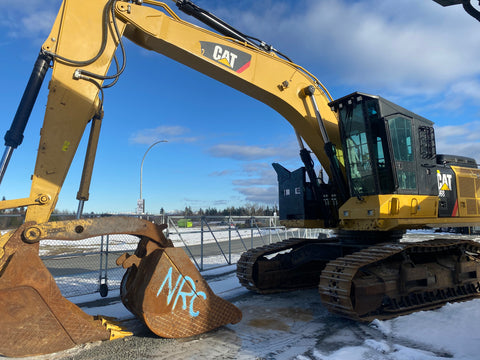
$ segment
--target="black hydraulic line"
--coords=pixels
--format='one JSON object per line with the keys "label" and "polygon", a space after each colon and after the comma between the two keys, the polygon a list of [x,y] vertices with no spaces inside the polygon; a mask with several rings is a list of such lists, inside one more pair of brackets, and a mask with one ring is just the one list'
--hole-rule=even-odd
{"label": "black hydraulic line", "polygon": [[51,57],[43,53],[40,53],[36,61],[32,72],[12,123],[4,138],[5,142],[5,146],[16,148],[23,142],[23,134],[32,110],[35,103],[42,84],[51,61]]}
{"label": "black hydraulic line", "polygon": [[0,184],[2,181],[13,152],[23,141],[23,135],[31,113],[47,71],[50,65],[52,58],[41,51],[36,61],[25,90],[10,128],[6,133],[4,138],[6,147],[0,163]]}
{"label": "black hydraulic line", "polygon": [[221,34],[246,43],[256,48],[260,48],[259,46],[250,40],[248,36],[242,33],[214,15],[196,5],[189,0],[176,0],[176,4],[179,9],[180,10],[189,15],[194,17],[208,26],[219,32]]}
{"label": "black hydraulic line", "polygon": [[337,190],[340,202],[343,203],[348,199],[348,188],[344,177],[340,168],[340,164],[338,158],[336,154],[336,149],[335,145],[331,142],[329,138],[324,124],[321,116],[314,96],[315,88],[314,86],[309,86],[303,89],[304,95],[310,98],[315,111],[316,116],[324,143],[324,149],[330,163],[330,168],[332,176],[333,181]]}
{"label": "black hydraulic line", "polygon": [[[294,62],[284,54],[280,52],[272,46],[267,44],[261,40],[251,36],[246,35],[241,32],[211,13],[201,8],[189,0],[174,0],[179,9],[188,15],[192,16],[223,35],[248,44],[260,50],[268,52],[275,52],[276,54],[281,56],[290,62]],[[256,40],[258,44],[254,42]]]}
{"label": "black hydraulic line", "polygon": [[[78,69],[74,75],[85,80],[81,75],[93,78],[99,80],[114,80],[113,82],[107,85],[102,86],[102,88],[107,88],[111,87],[116,84],[120,76],[124,71],[126,67],[126,53],[123,42],[122,37],[118,28],[116,14],[115,9],[115,5],[118,0],[110,0],[108,4],[105,17],[104,22],[106,29],[108,26],[108,10],[110,10],[114,30],[118,40],[122,55],[122,65],[120,69],[116,55],[114,57],[115,62],[117,71],[116,74],[110,76],[97,74],[84,70]],[[101,52],[98,56],[102,54],[105,48],[106,40],[106,31],[102,40],[102,47]]]}
{"label": "black hydraulic line", "polygon": [[88,60],[77,60],[66,58],[57,54],[46,51],[44,51],[57,61],[61,61],[71,65],[82,66],[86,66],[91,64],[98,60],[105,50],[108,38],[108,23],[109,25],[108,13],[113,6],[117,0],[109,0],[105,6],[103,11],[102,34],[102,39],[100,48],[96,55],[92,58]]}
{"label": "black hydraulic line", "polygon": [[[307,174],[314,189],[314,193],[316,196],[319,192],[318,190],[319,186],[319,182],[314,169],[314,163],[311,157],[310,153],[311,152],[304,148],[300,150],[300,157],[305,167]],[[316,198],[319,199],[318,195]]]}
{"label": "black hydraulic line", "polygon": [[310,151],[304,148],[300,149],[300,156],[303,163],[311,184],[311,188],[313,195],[314,200],[317,201],[321,215],[321,217],[324,221],[326,227],[335,226],[336,222],[336,217],[329,206],[325,202],[323,195],[325,193],[320,186],[319,180],[315,173],[314,167],[314,163],[311,156]]}
{"label": "black hydraulic line", "polygon": [[[93,58],[86,60],[80,60],[70,59],[48,51],[44,52],[57,61],[72,65],[83,67],[91,64],[98,60],[103,54],[107,45],[109,26],[110,23],[109,16],[110,11],[113,26],[122,54],[122,65],[120,68],[115,54],[114,58],[117,70],[116,74],[109,76],[97,74],[81,69],[77,69],[74,74],[75,79],[81,79],[86,80],[86,76],[92,78],[99,80],[115,80],[111,83],[101,87],[108,88],[115,85],[126,66],[126,53],[121,35],[117,25],[117,22],[115,10],[115,5],[118,0],[109,0],[103,9],[102,26],[102,38],[100,48],[97,53]],[[93,83],[98,87],[98,83],[94,82]]]}
{"label": "black hydraulic line", "polygon": [[[311,156],[311,152],[304,147],[303,142],[299,134],[297,132],[297,138],[300,148],[300,157],[304,165],[304,168],[310,180],[311,187],[313,198],[317,203],[320,211],[321,217],[325,222],[325,226],[332,227],[337,223],[338,218],[332,210],[328,200],[325,200],[325,195],[330,196],[330,192],[326,192],[323,180],[318,178],[315,173],[313,160]],[[272,164],[279,175],[279,164]]]}
{"label": "black hydraulic line", "polygon": [[347,200],[349,196],[348,189],[345,179],[342,173],[340,168],[340,164],[338,158],[336,154],[336,148],[334,144],[330,142],[324,144],[324,149],[326,154],[330,161],[330,169],[332,173],[332,179],[334,183],[337,190],[340,202],[342,204]]}

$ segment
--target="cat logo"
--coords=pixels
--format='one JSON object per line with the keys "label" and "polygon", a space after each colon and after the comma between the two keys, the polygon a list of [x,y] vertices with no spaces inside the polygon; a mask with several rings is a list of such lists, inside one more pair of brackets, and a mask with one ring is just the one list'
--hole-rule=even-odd
{"label": "cat logo", "polygon": [[238,73],[241,73],[247,69],[250,65],[251,59],[251,55],[248,54],[231,47],[210,42],[200,41],[201,47],[202,55],[223,65],[233,70]]}
{"label": "cat logo", "polygon": [[451,191],[452,187],[451,183],[452,181],[452,175],[450,174],[442,174],[438,169],[437,171],[437,175],[438,189],[441,191]]}

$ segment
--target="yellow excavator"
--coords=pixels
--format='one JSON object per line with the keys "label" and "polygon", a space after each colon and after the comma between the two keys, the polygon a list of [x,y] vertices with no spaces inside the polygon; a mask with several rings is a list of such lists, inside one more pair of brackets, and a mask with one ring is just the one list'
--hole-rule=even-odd
{"label": "yellow excavator", "polygon": [[[113,339],[126,335],[110,319],[90,316],[62,296],[53,278],[38,256],[40,240],[76,240],[107,234],[132,234],[140,238],[134,255],[124,254],[116,262],[126,269],[121,286],[121,301],[157,335],[165,337],[187,337],[241,320],[241,313],[235,306],[215,295],[182,250],[176,249],[163,233],[164,228],[136,218],[114,217],[89,219],[81,218],[82,203],[89,198],[88,192],[103,114],[103,91],[116,83],[125,67],[124,36],[143,48],[158,52],[265,103],[285,117],[295,129],[304,167],[292,172],[275,163],[279,184],[280,219],[286,226],[331,228],[337,231],[336,236],[328,239],[293,239],[244,252],[237,266],[237,276],[245,287],[261,293],[266,293],[318,286],[323,303],[331,311],[350,318],[367,321],[374,318],[386,318],[479,296],[480,244],[464,240],[434,240],[426,242],[400,242],[406,229],[445,226],[473,226],[480,222],[480,172],[474,159],[436,153],[433,123],[381,97],[357,92],[334,101],[325,87],[309,72],[263,41],[244,34],[188,0],[174,0],[178,9],[194,17],[214,30],[210,31],[180,19],[167,4],[152,0],[64,0],[49,36],[43,45],[11,126],[5,136],[6,148],[0,164],[0,182],[14,151],[22,143],[24,130],[47,70],[52,68],[48,99],[29,196],[21,199],[0,201],[0,210],[27,206],[25,222],[20,228],[0,236],[0,355],[21,356],[54,352],[92,341]],[[81,138],[90,122],[90,135],[80,189],[77,195],[80,202],[78,220],[49,222],[61,188]],[[326,174],[325,178],[315,173],[311,152],[318,159]]]}

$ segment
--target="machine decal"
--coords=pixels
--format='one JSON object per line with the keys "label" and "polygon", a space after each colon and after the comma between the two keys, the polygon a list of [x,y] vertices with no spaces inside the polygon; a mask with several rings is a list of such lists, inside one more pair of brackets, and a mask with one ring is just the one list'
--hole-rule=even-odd
{"label": "machine decal", "polygon": [[456,200],[455,203],[454,208],[451,215],[453,217],[457,216],[458,210],[458,200]]}
{"label": "machine decal", "polygon": [[[168,285],[167,305],[171,304],[173,297],[174,299],[172,309],[174,311],[178,301],[181,297],[182,305],[182,309],[186,310],[188,304],[189,313],[192,317],[196,317],[199,315],[199,311],[194,311],[193,305],[196,298],[201,296],[204,300],[208,299],[204,291],[196,291],[195,283],[192,278],[188,276],[184,276],[180,274],[176,281],[175,285],[172,289],[172,274],[174,268],[170,267],[168,272],[163,281],[157,293],[157,297],[161,294],[166,284]],[[186,292],[183,290],[184,286],[188,283]]]}
{"label": "machine decal", "polygon": [[452,187],[452,174],[441,173],[440,170],[437,170],[437,178],[439,193],[439,197],[445,197],[445,191],[451,191]]}
{"label": "machine decal", "polygon": [[242,73],[244,71],[250,66],[251,60],[251,55],[248,54],[231,47],[215,43],[209,42],[200,41],[201,45],[201,49],[202,55],[223,65],[233,70],[238,73]]}
{"label": "machine decal", "polygon": [[457,189],[455,175],[452,169],[445,167],[440,168],[442,169],[437,169],[437,180],[439,203],[439,217],[451,217],[458,216],[458,208]]}

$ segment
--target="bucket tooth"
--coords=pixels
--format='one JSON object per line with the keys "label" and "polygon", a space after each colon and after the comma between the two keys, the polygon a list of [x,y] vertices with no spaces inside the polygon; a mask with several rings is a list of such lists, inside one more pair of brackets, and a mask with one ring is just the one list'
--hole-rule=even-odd
{"label": "bucket tooth", "polygon": [[122,281],[121,292],[121,297],[125,306],[148,326],[150,330],[161,337],[170,338],[182,338],[200,334],[230,323],[236,323],[240,321],[242,316],[241,311],[231,303],[215,295],[189,258],[182,249],[169,247],[157,249],[147,253],[141,260],[138,266],[129,267]]}
{"label": "bucket tooth", "polygon": [[123,321],[119,321],[118,319],[110,317],[102,316],[103,315],[94,316],[94,320],[99,320],[106,329],[110,331],[110,339],[108,340],[113,340],[123,338],[130,336],[133,336],[133,332],[129,331],[127,326],[123,326]]}

